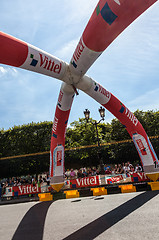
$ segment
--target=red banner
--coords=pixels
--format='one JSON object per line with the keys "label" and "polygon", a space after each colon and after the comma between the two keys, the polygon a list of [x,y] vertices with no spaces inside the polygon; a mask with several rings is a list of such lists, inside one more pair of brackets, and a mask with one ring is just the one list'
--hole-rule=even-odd
{"label": "red banner", "polygon": [[15,186],[12,188],[13,194],[13,196],[17,196],[24,195],[33,194],[40,193],[41,191],[41,187],[38,186],[38,184],[34,185],[36,186],[32,185],[25,185]]}
{"label": "red banner", "polygon": [[116,175],[118,176],[108,177],[106,175],[105,180],[106,184],[110,184],[120,182],[122,179],[123,181],[123,175]]}
{"label": "red banner", "polygon": [[139,172],[141,173],[135,173],[131,174],[131,181],[133,182],[137,182],[150,181],[150,180],[146,175],[144,172]]}
{"label": "red banner", "polygon": [[74,179],[70,180],[70,187],[72,188],[76,188],[89,187],[96,186],[100,185],[100,177],[98,176],[91,176],[93,177],[89,177]]}

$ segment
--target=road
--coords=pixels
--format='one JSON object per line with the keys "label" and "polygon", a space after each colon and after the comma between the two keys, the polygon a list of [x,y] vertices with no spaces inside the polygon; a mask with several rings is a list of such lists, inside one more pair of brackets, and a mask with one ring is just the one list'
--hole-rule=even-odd
{"label": "road", "polygon": [[0,205],[0,240],[59,240],[63,239],[68,240],[85,240],[94,239],[99,240],[103,239],[116,240],[144,240],[151,239],[155,240],[159,239],[159,191],[150,191],[146,192],[131,193],[108,195],[97,197],[90,197],[74,199],[64,199],[53,202],[34,202],[6,205]]}

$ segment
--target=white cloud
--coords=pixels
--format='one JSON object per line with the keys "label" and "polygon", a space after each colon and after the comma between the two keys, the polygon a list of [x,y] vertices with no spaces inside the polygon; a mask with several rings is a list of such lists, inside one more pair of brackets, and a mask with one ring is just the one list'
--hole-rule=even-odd
{"label": "white cloud", "polygon": [[56,52],[56,53],[54,54],[60,58],[65,59],[69,59],[68,61],[69,61],[72,55],[74,50],[75,49],[77,44],[78,44],[79,39],[75,39],[77,40],[72,40],[64,45],[61,49]]}
{"label": "white cloud", "polygon": [[70,24],[72,22],[77,23],[81,22],[84,18],[86,18],[88,19],[91,15],[98,2],[98,0],[86,0],[88,1],[83,0],[77,1],[79,0],[64,0],[65,4],[64,4],[67,8],[68,11],[67,18]]}
{"label": "white cloud", "polygon": [[131,101],[129,101],[129,106],[132,106],[134,111],[139,108],[139,109],[147,111],[148,110],[152,109],[157,110],[155,109],[159,110],[159,88],[152,90],[147,92],[136,98]]}
{"label": "white cloud", "polygon": [[0,77],[6,75],[10,76],[9,75],[13,76],[17,76],[18,72],[17,69],[16,69],[12,67],[6,67],[0,66]]}
{"label": "white cloud", "polygon": [[7,70],[3,67],[0,66],[0,73],[4,74],[7,73]]}

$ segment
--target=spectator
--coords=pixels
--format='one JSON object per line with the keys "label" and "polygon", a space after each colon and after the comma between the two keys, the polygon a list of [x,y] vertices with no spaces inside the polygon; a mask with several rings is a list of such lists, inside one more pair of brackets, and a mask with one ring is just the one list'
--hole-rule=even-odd
{"label": "spectator", "polygon": [[12,187],[14,184],[14,182],[12,182],[12,179],[10,179],[8,185],[8,186]]}
{"label": "spectator", "polygon": [[40,174],[39,181],[38,181],[40,184],[43,183],[43,180],[41,175]]}
{"label": "spectator", "polygon": [[87,168],[83,168],[82,174],[83,172],[84,176],[85,178],[87,174],[86,169]]}
{"label": "spectator", "polygon": [[70,175],[70,179],[75,179],[76,175],[75,171],[72,169],[71,170]]}
{"label": "spectator", "polygon": [[79,169],[77,173],[77,178],[83,178],[84,176],[84,174],[83,174],[81,169]]}
{"label": "spectator", "polygon": [[32,179],[32,183],[34,187],[37,183],[37,181],[35,177],[33,178]]}
{"label": "spectator", "polygon": [[118,166],[117,173],[120,174],[124,173],[124,172],[123,168],[121,164],[118,164]]}
{"label": "spectator", "polygon": [[108,166],[105,172],[105,174],[109,175],[112,174],[112,173],[109,167]]}
{"label": "spectator", "polygon": [[65,178],[68,179],[69,177],[69,169],[67,169],[67,171],[65,173]]}
{"label": "spectator", "polygon": [[134,169],[133,165],[130,165],[130,169],[129,173],[132,174],[133,174],[135,170]]}
{"label": "spectator", "polygon": [[130,170],[133,166],[129,161],[128,163],[128,168],[129,172]]}
{"label": "spectator", "polygon": [[127,173],[128,175],[130,168],[129,170],[128,163],[125,163],[125,166],[123,168],[124,172],[126,175],[127,177]]}
{"label": "spectator", "polygon": [[142,168],[138,163],[135,168],[135,172],[142,172]]}
{"label": "spectator", "polygon": [[104,164],[104,171],[108,170],[107,169],[107,164]]}
{"label": "spectator", "polygon": [[91,177],[91,172],[88,168],[86,175],[87,177]]}
{"label": "spectator", "polygon": [[118,174],[118,167],[116,163],[114,169],[114,174]]}
{"label": "spectator", "polygon": [[93,168],[92,171],[92,176],[96,176],[97,175],[97,171],[96,168]]}
{"label": "spectator", "polygon": [[50,177],[48,173],[46,177],[47,184],[49,187],[50,183]]}
{"label": "spectator", "polygon": [[21,184],[20,180],[18,178],[16,181],[16,186],[20,186]]}

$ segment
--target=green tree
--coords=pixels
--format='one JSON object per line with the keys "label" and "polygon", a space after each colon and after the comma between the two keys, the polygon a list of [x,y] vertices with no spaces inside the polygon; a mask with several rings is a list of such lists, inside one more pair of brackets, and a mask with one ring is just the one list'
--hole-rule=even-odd
{"label": "green tree", "polygon": [[[67,129],[66,136],[66,140],[65,144],[66,148],[69,147],[76,147],[90,145],[97,144],[97,139],[96,130],[94,125],[90,123],[89,122],[88,124],[84,118],[80,118],[79,121],[74,121],[74,122],[69,125],[71,126]],[[98,126],[98,133],[101,144],[103,142],[110,141],[111,137],[111,126],[108,122],[107,124],[103,123],[99,123]],[[93,122],[95,121],[93,119],[89,119]]]}
{"label": "green tree", "polygon": [[[44,122],[42,123],[33,123],[20,126],[16,126],[6,131],[4,129],[0,130],[0,157],[15,156],[19,155],[49,151],[50,147],[50,140],[51,136],[52,122]],[[96,132],[95,127],[91,123],[87,123],[83,117],[78,120],[71,123],[66,132],[66,141],[65,148],[77,148],[83,146],[83,148],[74,150],[65,151],[65,168],[88,166],[96,166],[99,164],[99,160],[97,156],[98,147],[86,147],[88,146],[97,144]],[[0,162],[0,177],[4,176],[8,176],[39,173],[44,171],[48,171],[49,167],[49,154],[45,154],[32,156],[5,160]],[[126,142],[124,143],[112,144],[100,147],[100,156],[103,160],[104,163],[116,163],[129,161],[134,162],[140,161],[139,157],[135,148],[133,142]],[[98,126],[99,139],[101,144],[104,143],[120,141],[130,139],[129,135],[124,127],[117,119],[113,119],[110,124],[108,123],[100,123]],[[146,112],[137,110],[134,114],[141,123],[149,136],[157,136],[151,140],[152,144],[157,155],[159,157],[159,138],[156,138],[159,134],[159,111],[148,111]]]}

